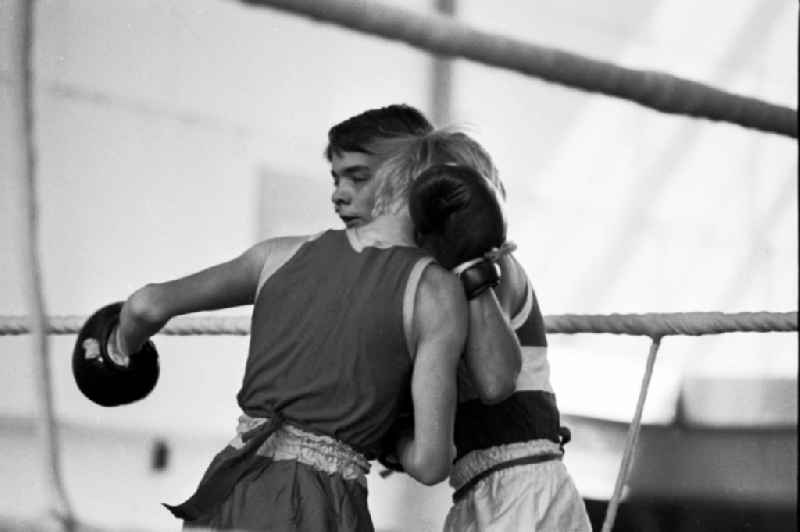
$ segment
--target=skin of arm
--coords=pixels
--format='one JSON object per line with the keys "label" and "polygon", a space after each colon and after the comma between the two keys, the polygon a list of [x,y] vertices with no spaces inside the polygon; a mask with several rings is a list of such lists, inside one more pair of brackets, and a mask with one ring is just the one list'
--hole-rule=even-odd
{"label": "skin of arm", "polygon": [[[488,404],[497,403],[507,398],[515,390],[517,377],[521,368],[521,347],[518,339],[509,322],[510,308],[523,304],[515,302],[524,296],[525,278],[520,277],[518,263],[506,255],[500,261],[503,277],[497,290],[487,290],[469,302],[469,329],[465,360],[472,388],[482,402]],[[505,306],[500,302],[501,298],[505,301]]]}
{"label": "skin of arm", "polygon": [[468,325],[468,310],[462,287],[457,278],[437,265],[433,264],[426,268],[421,278],[415,302],[414,320],[415,356],[411,386],[414,414],[414,434],[399,438],[396,449],[397,455],[406,472],[421,483],[428,485],[435,484],[447,478],[455,452],[453,444],[453,429],[457,395],[457,368],[465,345]]}
{"label": "skin of arm", "polygon": [[505,399],[513,393],[521,366],[521,346],[505,315],[493,290],[488,290],[469,302],[469,330],[465,358],[466,366],[471,377],[473,387],[482,403],[495,404]]}
{"label": "skin of arm", "polygon": [[121,311],[119,325],[117,329],[117,347],[125,354],[136,353],[149,337],[157,333],[172,317],[193,312],[212,310],[249,304],[253,303],[261,269],[266,258],[269,241],[264,241],[252,247],[234,259],[181,278],[161,283],[151,283],[137,290],[126,300]]}

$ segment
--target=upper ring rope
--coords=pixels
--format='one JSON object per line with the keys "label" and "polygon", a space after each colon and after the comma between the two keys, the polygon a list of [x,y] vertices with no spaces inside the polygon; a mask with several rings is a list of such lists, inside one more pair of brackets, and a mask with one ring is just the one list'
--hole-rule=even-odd
{"label": "upper ring rope", "polygon": [[[556,334],[603,333],[646,336],[653,338],[671,335],[707,335],[738,332],[786,332],[797,331],[797,312],[749,312],[733,313],[711,312],[687,312],[681,313],[616,314],[604,315],[578,315],[570,314],[545,316],[546,332]],[[250,331],[250,318],[243,316],[230,317],[208,316],[181,316],[170,321],[159,333],[169,335],[248,335]],[[88,318],[80,316],[53,316],[47,322],[47,333],[55,335],[76,334]],[[27,335],[30,331],[27,316],[0,316],[0,335]]]}
{"label": "upper ring rope", "polygon": [[242,0],[246,3],[273,8],[369,34],[403,42],[435,54],[463,58],[514,71],[571,87],[625,99],[662,112],[728,122],[755,129],[798,138],[797,110],[724,91],[696,82],[663,73],[632,69],[552,48],[532,44],[516,39],[475,29],[444,15],[432,13],[420,14],[374,1],[366,2],[343,0]]}

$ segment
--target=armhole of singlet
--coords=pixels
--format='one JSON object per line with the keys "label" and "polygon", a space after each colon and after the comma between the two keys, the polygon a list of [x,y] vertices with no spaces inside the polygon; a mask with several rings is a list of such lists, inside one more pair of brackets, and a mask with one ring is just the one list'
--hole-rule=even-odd
{"label": "armhole of singlet", "polygon": [[293,257],[304,243],[315,240],[324,233],[322,232],[313,235],[277,238],[272,240],[268,243],[267,255],[259,277],[258,284],[255,295],[256,300],[264,284],[276,271]]}
{"label": "armhole of singlet", "polygon": [[516,331],[519,328],[526,322],[532,309],[533,303],[533,294],[530,282],[526,279],[525,300],[519,311],[510,319],[510,323],[512,330]]}
{"label": "armhole of singlet", "polygon": [[409,355],[413,362],[415,354],[415,350],[413,350],[414,314],[416,295],[422,274],[427,266],[433,262],[433,257],[423,257],[416,262],[412,268],[407,281],[404,294],[402,314],[403,318],[403,324],[407,348]]}

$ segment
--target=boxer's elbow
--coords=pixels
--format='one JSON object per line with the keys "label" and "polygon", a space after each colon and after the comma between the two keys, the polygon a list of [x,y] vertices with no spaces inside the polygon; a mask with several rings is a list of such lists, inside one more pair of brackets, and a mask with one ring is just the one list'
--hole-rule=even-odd
{"label": "boxer's elbow", "polygon": [[507,338],[488,344],[480,344],[470,347],[467,353],[467,362],[475,389],[476,394],[483,403],[494,404],[507,399],[515,390],[518,376],[521,370],[522,351],[516,337],[508,333]]}
{"label": "boxer's elbow", "polygon": [[451,445],[444,449],[438,448],[429,450],[429,452],[413,453],[416,455],[404,464],[404,468],[409,475],[419,482],[425,485],[434,485],[446,479],[449,475],[452,462],[454,458],[454,452]]}
{"label": "boxer's elbow", "polygon": [[478,391],[478,396],[483,404],[493,405],[504,401],[510,397],[516,387],[516,379],[502,378],[498,378],[483,386]]}
{"label": "boxer's elbow", "polygon": [[474,376],[473,379],[475,392],[482,403],[491,405],[496,404],[505,400],[513,394],[516,388],[517,380],[520,371],[519,365],[513,364],[505,364],[489,368],[485,368],[479,372],[473,372]]}
{"label": "boxer's elbow", "polygon": [[443,460],[432,460],[426,461],[406,467],[406,472],[416,480],[424,485],[431,486],[439,483],[445,480],[448,476],[450,472],[450,465],[449,461]]}
{"label": "boxer's elbow", "polygon": [[447,478],[448,474],[433,474],[427,473],[423,475],[415,478],[421,483],[427,486],[432,486],[437,484],[443,481]]}
{"label": "boxer's elbow", "polygon": [[497,375],[483,379],[481,383],[478,387],[478,396],[482,403],[490,405],[499,403],[505,400],[512,395],[516,387],[516,372],[510,372],[506,374]]}

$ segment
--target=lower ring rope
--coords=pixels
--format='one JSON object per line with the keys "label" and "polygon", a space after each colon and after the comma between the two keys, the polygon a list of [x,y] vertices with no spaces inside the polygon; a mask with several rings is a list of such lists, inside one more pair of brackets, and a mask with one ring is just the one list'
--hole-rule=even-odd
{"label": "lower ring rope", "polygon": [[[554,334],[602,333],[658,337],[676,335],[695,336],[739,332],[797,332],[797,312],[763,312],[733,313],[707,312],[585,315],[566,314],[545,316],[546,332]],[[250,333],[250,318],[243,316],[226,317],[212,316],[183,316],[172,319],[158,334],[186,336],[191,335],[223,335],[244,336]],[[52,316],[47,323],[47,333],[54,335],[76,334],[87,318],[83,316]],[[30,328],[27,316],[0,315],[0,336],[30,334]]]}
{"label": "lower ring rope", "polygon": [[569,314],[549,316],[545,318],[548,332],[565,334],[588,333],[604,333],[660,337],[674,335],[695,336],[736,332],[788,332],[797,331],[797,312],[771,312],[761,311],[732,313],[710,312],[658,313],[636,314],[582,315],[573,315]]}

